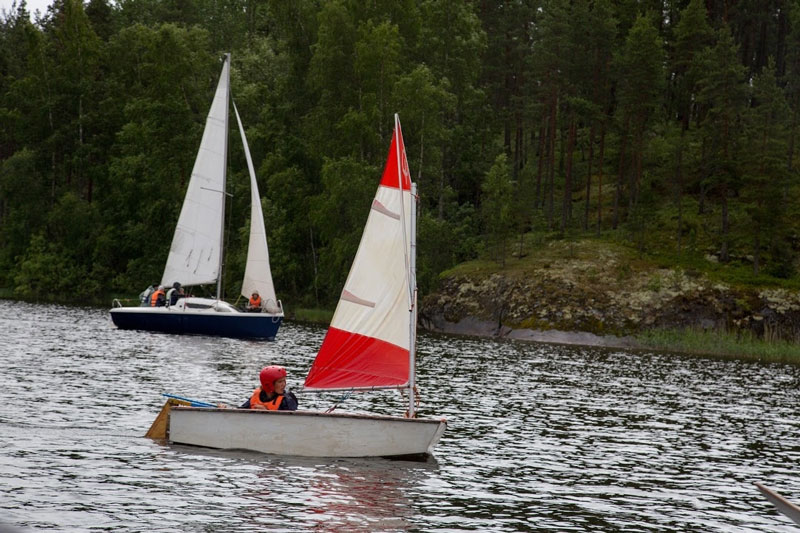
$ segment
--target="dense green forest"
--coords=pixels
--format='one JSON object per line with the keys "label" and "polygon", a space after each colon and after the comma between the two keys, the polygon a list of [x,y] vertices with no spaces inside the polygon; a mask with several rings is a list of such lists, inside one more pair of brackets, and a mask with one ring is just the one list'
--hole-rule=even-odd
{"label": "dense green forest", "polygon": [[[744,268],[756,280],[796,280],[800,197],[795,140],[800,112],[800,0],[665,0],[290,0],[57,0],[33,21],[23,0],[0,16],[0,287],[19,299],[86,301],[114,294],[132,295],[160,278],[225,51],[232,53],[231,89],[246,128],[263,198],[273,275],[279,297],[290,307],[329,307],[341,290],[387,154],[395,112],[400,114],[412,174],[420,186],[419,277],[422,291],[433,289],[442,270],[480,256],[506,261],[520,236],[534,231],[551,239],[585,237],[623,241],[643,251],[667,253],[677,261],[701,257]],[[244,153],[231,143],[225,294],[235,299],[244,262],[249,196]]]}

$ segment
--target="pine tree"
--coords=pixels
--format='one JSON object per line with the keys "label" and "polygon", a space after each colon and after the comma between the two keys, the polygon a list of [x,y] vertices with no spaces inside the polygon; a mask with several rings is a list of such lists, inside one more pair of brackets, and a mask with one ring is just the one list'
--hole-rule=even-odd
{"label": "pine tree", "polygon": [[514,185],[511,179],[508,159],[505,154],[499,154],[487,175],[482,187],[483,195],[481,208],[490,245],[495,250],[494,258],[505,267],[506,246],[508,239],[512,232],[514,223],[513,196]]}
{"label": "pine tree", "polygon": [[746,86],[744,80],[745,69],[738,60],[738,49],[727,27],[724,27],[717,32],[717,41],[715,45],[704,50],[699,63],[703,66],[703,73],[698,82],[700,89],[698,96],[699,103],[708,109],[702,124],[704,140],[707,146],[703,163],[704,179],[710,188],[716,192],[721,209],[720,242],[719,258],[723,263],[729,260],[729,241],[730,227],[728,202],[730,197],[738,187],[740,179],[740,172],[738,158],[739,134],[746,101]]}

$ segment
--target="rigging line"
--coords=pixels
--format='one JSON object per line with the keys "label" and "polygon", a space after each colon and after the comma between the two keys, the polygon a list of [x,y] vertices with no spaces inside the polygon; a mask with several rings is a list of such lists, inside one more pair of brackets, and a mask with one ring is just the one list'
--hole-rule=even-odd
{"label": "rigging line", "polygon": [[[229,118],[228,106],[231,97],[230,92],[230,53],[226,53],[223,64],[224,86],[225,91],[224,98],[224,131],[223,158],[222,191],[227,191],[228,142]],[[216,299],[220,301],[223,297],[223,275],[225,263],[224,248],[226,230],[225,226],[226,202],[227,197],[223,194],[222,196],[221,209],[220,246],[220,256],[218,266],[218,273]],[[218,83],[222,86],[222,80]]]}
{"label": "rigging line", "polygon": [[325,413],[330,413],[334,411],[338,406],[340,403],[348,399],[351,395],[353,391],[353,389],[351,389],[344,394],[338,399],[333,403],[335,404],[325,411]]}
{"label": "rigging line", "polygon": [[[418,389],[416,385],[414,385],[413,390],[413,401],[415,405],[415,411],[418,411],[421,401],[421,397]],[[416,418],[416,414],[411,412],[411,408],[405,412],[404,417],[407,418]]]}

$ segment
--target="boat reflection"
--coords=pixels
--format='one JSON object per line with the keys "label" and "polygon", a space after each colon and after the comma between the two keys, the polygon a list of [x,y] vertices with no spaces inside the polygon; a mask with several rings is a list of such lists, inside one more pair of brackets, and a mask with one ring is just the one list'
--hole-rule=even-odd
{"label": "boat reflection", "polygon": [[[217,450],[173,444],[163,446],[164,453],[182,468],[193,464],[192,480],[202,478],[221,489],[218,494],[208,494],[201,505],[212,517],[216,512],[218,498],[237,500],[236,526],[242,530],[265,529],[269,531],[319,531],[338,533],[385,531],[410,531],[416,528],[414,517],[420,515],[413,503],[423,491],[422,486],[438,475],[439,465],[433,456],[424,462],[417,462],[370,458],[366,459],[279,456],[241,450]],[[230,521],[226,519],[226,527],[232,527]]]}
{"label": "boat reflection", "polygon": [[[341,532],[408,531],[414,528],[413,519],[415,511],[408,494],[418,492],[420,486],[439,467],[434,460],[423,463],[414,463],[373,459],[363,459],[330,460],[326,463],[324,459],[292,461],[284,461],[284,470],[294,476],[308,475],[307,489],[302,494],[296,495],[299,514],[295,516],[286,516],[287,520],[296,525],[299,518],[310,531]],[[267,468],[257,474],[265,486],[277,476],[273,468]],[[274,502],[274,493],[268,488],[256,495],[264,502]],[[274,516],[274,508],[268,514]]]}

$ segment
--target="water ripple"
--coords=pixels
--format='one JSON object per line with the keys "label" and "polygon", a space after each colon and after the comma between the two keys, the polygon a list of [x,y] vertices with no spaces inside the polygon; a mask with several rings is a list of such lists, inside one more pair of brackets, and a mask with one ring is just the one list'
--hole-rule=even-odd
{"label": "water ripple", "polygon": [[[762,480],[797,501],[800,495],[795,468],[799,458],[797,366],[695,358],[678,355],[425,335],[419,341],[419,377],[422,396],[421,415],[446,416],[450,423],[433,459],[426,463],[361,460],[306,459],[163,445],[142,437],[163,403],[162,392],[236,404],[249,398],[261,367],[274,362],[287,366],[290,387],[300,385],[325,332],[319,327],[287,322],[274,343],[115,330],[105,309],[0,302],[0,350],[4,372],[0,373],[0,512],[3,521],[28,530],[69,531],[318,531],[322,532],[421,531],[567,531],[740,532],[791,531],[790,523],[754,490],[752,482]],[[396,414],[405,410],[405,400],[396,392],[352,395],[340,409]],[[302,408],[325,409],[338,401],[338,394],[300,396]]]}

